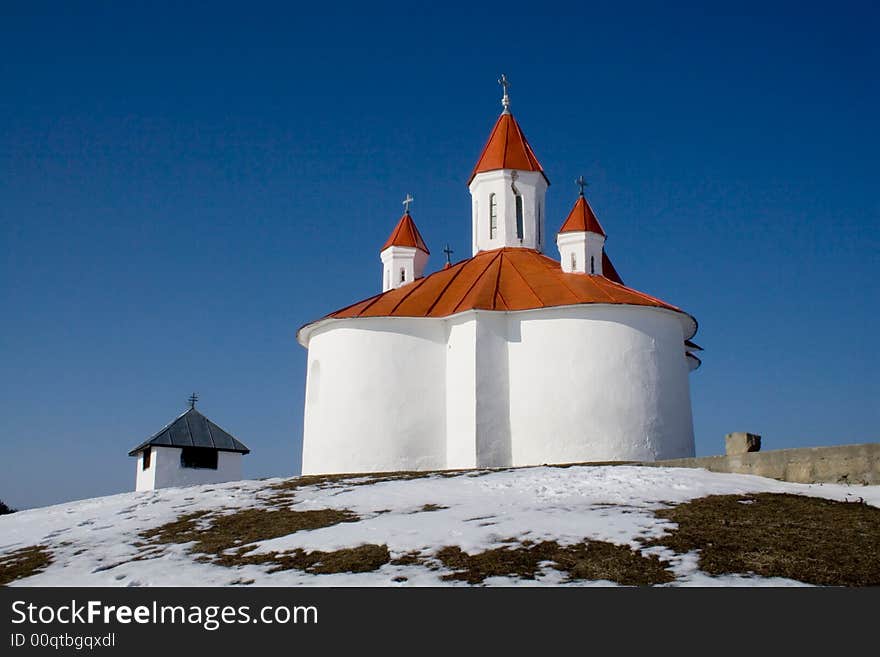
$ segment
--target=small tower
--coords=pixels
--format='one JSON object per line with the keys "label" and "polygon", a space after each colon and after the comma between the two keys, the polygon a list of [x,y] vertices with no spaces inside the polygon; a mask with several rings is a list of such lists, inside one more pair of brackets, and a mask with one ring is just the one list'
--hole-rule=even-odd
{"label": "small tower", "polygon": [[409,212],[409,205],[414,199],[408,194],[403,203],[405,211],[380,252],[380,256],[383,270],[382,291],[386,292],[411,282],[422,276],[430,253]]}
{"label": "small tower", "polygon": [[557,236],[557,245],[560,255],[562,270],[568,273],[583,273],[603,276],[603,252],[606,235],[583,193],[586,183],[581,175],[577,181],[581,191],[578,198]]}
{"label": "small tower", "polygon": [[508,93],[509,83],[503,74],[499,82],[504,88],[502,102],[503,110],[496,123],[471,175],[468,185],[472,198],[473,253],[505,247],[525,247],[543,251],[546,233],[544,227],[544,200],[549,181],[517,122],[511,113]]}

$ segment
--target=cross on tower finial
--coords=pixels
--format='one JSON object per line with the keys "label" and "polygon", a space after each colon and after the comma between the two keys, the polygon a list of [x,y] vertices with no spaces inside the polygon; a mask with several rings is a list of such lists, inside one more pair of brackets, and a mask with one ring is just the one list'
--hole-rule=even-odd
{"label": "cross on tower finial", "polygon": [[503,95],[502,99],[503,113],[510,113],[509,107],[510,103],[508,91],[509,91],[510,84],[505,74],[502,73],[500,78],[498,82],[503,88]]}
{"label": "cross on tower finial", "polygon": [[199,399],[196,393],[192,393],[188,400],[190,404],[191,409],[194,409],[195,405],[195,404],[198,400]]}
{"label": "cross on tower finial", "polygon": [[584,188],[588,186],[588,184],[582,175],[577,178],[576,183],[580,188],[580,196],[584,196]]}
{"label": "cross on tower finial", "polygon": [[407,194],[406,198],[404,199],[403,203],[405,210],[405,214],[409,214],[409,207],[410,205],[413,201],[414,200],[411,194]]}
{"label": "cross on tower finial", "polygon": [[454,250],[450,248],[450,244],[449,246],[448,242],[442,252],[446,254],[447,265],[451,264],[451,256],[454,252]]}

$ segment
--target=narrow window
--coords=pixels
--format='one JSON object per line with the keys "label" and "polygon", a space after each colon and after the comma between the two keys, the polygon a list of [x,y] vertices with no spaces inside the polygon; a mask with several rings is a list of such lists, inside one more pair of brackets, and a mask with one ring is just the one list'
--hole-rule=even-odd
{"label": "narrow window", "polygon": [[402,283],[406,281],[405,269],[401,267],[400,272],[400,282]]}
{"label": "narrow window", "polygon": [[212,469],[216,470],[218,467],[218,450],[209,448],[199,447],[183,447],[181,451],[180,463],[182,468],[205,469]]}
{"label": "narrow window", "polygon": [[516,231],[517,237],[521,242],[523,239],[523,203],[521,195],[517,194],[515,197],[516,221]]}
{"label": "narrow window", "polygon": [[151,463],[151,449],[152,448],[148,447],[143,450],[142,470],[149,470]]}
{"label": "narrow window", "polygon": [[490,239],[495,239],[497,232],[497,205],[495,192],[489,195],[489,235]]}
{"label": "narrow window", "polygon": [[594,256],[591,256],[590,263],[591,274],[595,274],[595,262]]}
{"label": "narrow window", "polygon": [[577,254],[573,253],[571,255],[571,269],[572,271],[576,271],[577,266],[576,255]]}
{"label": "narrow window", "polygon": [[542,224],[541,226],[542,218],[542,209],[540,203],[537,207],[537,214],[536,235],[537,245],[540,250],[542,239]]}

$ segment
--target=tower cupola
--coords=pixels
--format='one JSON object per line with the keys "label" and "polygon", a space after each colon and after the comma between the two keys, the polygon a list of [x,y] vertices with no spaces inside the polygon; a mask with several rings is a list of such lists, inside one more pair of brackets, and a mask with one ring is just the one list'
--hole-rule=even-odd
{"label": "tower cupola", "polygon": [[382,291],[384,292],[412,282],[422,276],[430,253],[409,211],[409,206],[414,199],[408,194],[403,203],[405,211],[380,251],[383,273]]}
{"label": "tower cupola", "polygon": [[503,109],[478,159],[468,183],[472,199],[472,235],[473,253],[505,247],[525,247],[543,251],[545,242],[544,215],[545,195],[549,182],[522,130],[510,111],[509,86],[506,76],[502,75],[499,82],[504,88],[502,103]]}
{"label": "tower cupola", "polygon": [[557,236],[557,245],[560,255],[562,270],[568,273],[583,273],[595,275],[603,275],[603,252],[606,235],[584,195],[584,188],[587,184],[581,175],[577,181],[581,191],[578,198]]}

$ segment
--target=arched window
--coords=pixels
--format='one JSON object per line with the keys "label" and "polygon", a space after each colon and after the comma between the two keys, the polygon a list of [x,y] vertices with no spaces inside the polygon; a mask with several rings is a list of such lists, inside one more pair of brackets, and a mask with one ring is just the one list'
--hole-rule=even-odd
{"label": "arched window", "polygon": [[524,229],[523,226],[523,203],[522,196],[516,193],[515,199],[516,221],[516,230],[517,238],[522,242]]}
{"label": "arched window", "polygon": [[595,260],[594,256],[591,256],[590,261],[590,266],[591,274],[595,274]]}
{"label": "arched window", "polygon": [[571,271],[576,271],[577,266],[577,262],[576,255],[575,253],[571,253]]}
{"label": "arched window", "polygon": [[496,194],[492,193],[489,197],[489,239],[495,239],[497,232],[497,209]]}
{"label": "arched window", "polygon": [[400,282],[402,283],[406,281],[406,273],[404,268],[400,268]]}

